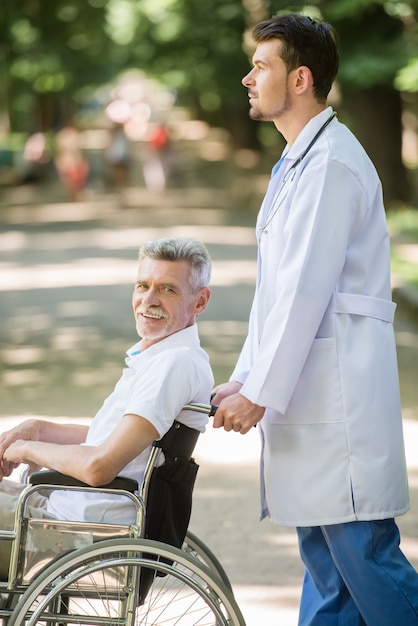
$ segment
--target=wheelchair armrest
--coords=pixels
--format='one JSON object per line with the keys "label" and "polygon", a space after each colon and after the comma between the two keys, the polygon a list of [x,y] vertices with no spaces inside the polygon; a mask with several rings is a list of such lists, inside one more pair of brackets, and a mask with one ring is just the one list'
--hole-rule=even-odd
{"label": "wheelchair armrest", "polygon": [[[72,486],[79,487],[85,487],[92,488],[88,484],[71,477],[52,470],[42,470],[31,474],[29,478],[30,484],[35,485],[45,484],[46,485]],[[129,491],[131,494],[138,490],[138,482],[129,478],[117,476],[114,480],[107,484],[99,486],[97,489],[112,489]]]}

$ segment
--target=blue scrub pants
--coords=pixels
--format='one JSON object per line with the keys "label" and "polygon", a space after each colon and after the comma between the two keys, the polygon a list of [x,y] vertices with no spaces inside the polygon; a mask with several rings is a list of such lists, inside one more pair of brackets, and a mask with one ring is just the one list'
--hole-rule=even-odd
{"label": "blue scrub pants", "polygon": [[332,525],[297,528],[300,554],[306,569],[303,585],[299,619],[299,626],[418,626],[418,575],[399,548],[400,534],[394,518],[379,521],[355,522]]}

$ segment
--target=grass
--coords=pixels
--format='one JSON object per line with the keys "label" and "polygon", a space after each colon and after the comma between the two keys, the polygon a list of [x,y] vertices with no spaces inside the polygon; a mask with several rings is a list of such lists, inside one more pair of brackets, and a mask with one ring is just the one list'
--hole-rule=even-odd
{"label": "grass", "polygon": [[418,289],[418,263],[405,253],[406,246],[413,244],[418,245],[418,210],[408,207],[387,212],[387,220],[392,242],[391,253],[391,263],[393,272],[403,283]]}
{"label": "grass", "polygon": [[388,210],[387,217],[388,224],[392,237],[401,236],[405,237],[412,242],[416,241],[418,244],[418,209],[409,208],[405,208],[389,211]]}

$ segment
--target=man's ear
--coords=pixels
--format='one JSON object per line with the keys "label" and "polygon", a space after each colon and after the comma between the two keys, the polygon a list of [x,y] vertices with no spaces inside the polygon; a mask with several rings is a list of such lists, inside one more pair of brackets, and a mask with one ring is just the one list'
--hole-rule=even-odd
{"label": "man's ear", "polygon": [[306,66],[300,66],[295,70],[294,85],[295,93],[300,94],[304,93],[313,87],[313,78],[311,70]]}
{"label": "man's ear", "polygon": [[202,313],[206,308],[210,298],[211,294],[210,289],[206,287],[199,289],[195,305],[195,314],[198,315]]}

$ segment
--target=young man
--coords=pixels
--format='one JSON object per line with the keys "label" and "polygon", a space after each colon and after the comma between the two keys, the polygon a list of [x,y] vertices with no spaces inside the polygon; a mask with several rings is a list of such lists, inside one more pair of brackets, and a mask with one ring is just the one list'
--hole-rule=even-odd
{"label": "young man", "polygon": [[[0,435],[1,480],[20,463],[49,468],[96,486],[106,484],[119,474],[141,482],[152,442],[166,434],[175,419],[203,432],[208,418],[200,413],[182,410],[183,406],[192,402],[209,402],[213,378],[207,355],[200,346],[196,322],[197,316],[205,310],[210,297],[209,283],[211,270],[210,258],[204,245],[189,238],[165,238],[145,243],[140,249],[138,273],[132,301],[137,331],[142,339],[127,352],[126,367],[113,392],[106,400],[89,427],[71,424],[58,424],[40,420],[29,420]],[[135,521],[132,504],[120,496],[54,491],[49,498],[37,497],[31,508],[37,517],[115,523],[128,523]],[[13,528],[15,501],[23,486],[5,479],[0,485],[0,528]],[[0,565],[7,566],[0,554]]]}
{"label": "young man", "polygon": [[259,24],[253,32],[257,44],[251,70],[242,81],[248,92],[251,118],[273,122],[288,143],[275,169],[257,220],[258,274],[247,339],[229,383],[217,387],[213,403],[220,404],[213,425],[245,434],[258,422],[262,441],[262,516],[297,528],[301,557],[306,567],[300,611],[299,626],[347,625],[356,626],[418,625],[418,576],[399,549],[399,533],[393,518],[409,509],[393,322],[395,305],[391,300],[388,236],[380,181],[368,156],[350,131],[340,123],[326,101],[338,68],[337,35],[331,26],[297,14],[287,14]]}

